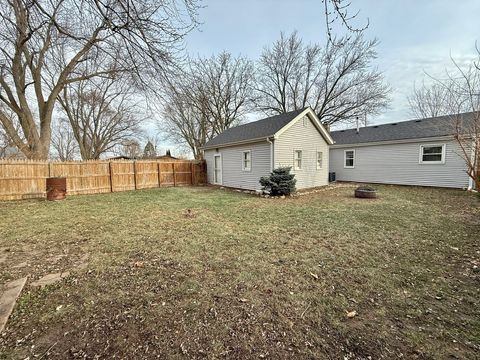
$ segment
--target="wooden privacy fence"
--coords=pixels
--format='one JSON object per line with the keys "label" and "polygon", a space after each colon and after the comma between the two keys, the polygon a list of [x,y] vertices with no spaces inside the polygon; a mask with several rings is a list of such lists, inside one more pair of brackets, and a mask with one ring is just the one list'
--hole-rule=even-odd
{"label": "wooden privacy fence", "polygon": [[206,183],[206,165],[204,161],[183,161],[167,162],[159,160],[145,160],[85,161],[55,162],[24,160],[0,160],[0,200],[10,200],[46,197],[46,177],[67,177],[67,194],[71,195],[113,192],[152,188],[167,186],[179,186],[198,185]]}

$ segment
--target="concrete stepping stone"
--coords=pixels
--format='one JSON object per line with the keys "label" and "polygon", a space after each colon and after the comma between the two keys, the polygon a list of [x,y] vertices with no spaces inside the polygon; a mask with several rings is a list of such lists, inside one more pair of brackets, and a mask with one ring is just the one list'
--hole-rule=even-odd
{"label": "concrete stepping stone", "polygon": [[13,309],[17,299],[21,292],[26,282],[27,276],[10,282],[3,286],[3,292],[0,298],[0,333],[2,332]]}
{"label": "concrete stepping stone", "polygon": [[54,273],[46,275],[39,279],[31,283],[32,286],[41,287],[55,283],[66,277],[71,273],[67,272],[57,272],[59,273]]}

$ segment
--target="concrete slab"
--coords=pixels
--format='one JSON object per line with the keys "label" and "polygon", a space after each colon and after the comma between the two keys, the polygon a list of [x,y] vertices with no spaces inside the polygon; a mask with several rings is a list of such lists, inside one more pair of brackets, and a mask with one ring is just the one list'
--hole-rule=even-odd
{"label": "concrete slab", "polygon": [[3,286],[3,292],[0,298],[0,333],[2,332],[15,305],[16,301],[22,290],[28,277],[24,277],[10,282]]}
{"label": "concrete slab", "polygon": [[32,286],[39,286],[41,287],[52,284],[59,281],[65,277],[69,276],[69,272],[61,272],[57,273],[47,274],[38,280],[31,283]]}

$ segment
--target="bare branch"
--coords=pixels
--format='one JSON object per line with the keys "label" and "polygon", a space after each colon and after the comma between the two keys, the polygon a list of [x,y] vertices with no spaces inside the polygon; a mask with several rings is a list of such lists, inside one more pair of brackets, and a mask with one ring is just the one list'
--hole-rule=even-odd
{"label": "bare branch", "polygon": [[[327,30],[327,35],[330,43],[335,44],[335,36],[332,35],[333,31],[333,25],[339,21],[342,26],[346,28],[347,31],[353,34],[357,34],[361,33],[369,27],[370,23],[367,17],[365,25],[358,27],[351,24],[358,16],[361,10],[359,10],[353,14],[349,13],[349,9],[351,5],[351,1],[339,0],[322,0],[324,7],[324,12]],[[346,41],[350,41],[350,36],[348,36],[338,43],[341,45]]]}

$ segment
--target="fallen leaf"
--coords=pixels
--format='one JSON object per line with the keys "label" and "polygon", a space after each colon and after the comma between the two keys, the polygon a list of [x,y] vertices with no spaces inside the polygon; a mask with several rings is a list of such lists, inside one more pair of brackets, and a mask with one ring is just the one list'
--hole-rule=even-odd
{"label": "fallen leaf", "polygon": [[58,311],[62,309],[63,305],[60,305],[56,307],[56,311]]}
{"label": "fallen leaf", "polygon": [[311,272],[310,275],[317,280],[319,279],[318,275]]}
{"label": "fallen leaf", "polygon": [[248,299],[244,298],[239,298],[239,301],[243,303],[248,302]]}
{"label": "fallen leaf", "polygon": [[357,314],[357,312],[356,311],[352,311],[348,312],[347,310],[347,315],[346,313],[347,318],[352,318],[356,316]]}

